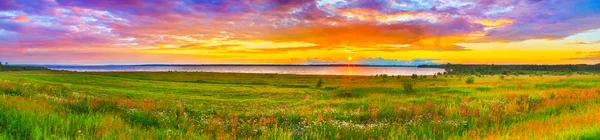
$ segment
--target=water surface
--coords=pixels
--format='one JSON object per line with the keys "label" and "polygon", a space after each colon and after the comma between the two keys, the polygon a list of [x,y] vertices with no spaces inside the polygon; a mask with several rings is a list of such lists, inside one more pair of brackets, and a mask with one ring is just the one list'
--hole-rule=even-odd
{"label": "water surface", "polygon": [[281,74],[315,75],[374,75],[378,74],[397,75],[410,75],[414,74],[423,75],[432,75],[439,72],[444,72],[444,69],[434,68],[401,67],[364,66],[204,66],[200,65],[180,66],[154,66],[132,65],[109,65],[105,66],[46,66],[50,69],[57,70],[64,70],[82,72],[127,72],[150,71],[155,72],[174,71],[197,72],[211,72],[234,73],[258,73]]}

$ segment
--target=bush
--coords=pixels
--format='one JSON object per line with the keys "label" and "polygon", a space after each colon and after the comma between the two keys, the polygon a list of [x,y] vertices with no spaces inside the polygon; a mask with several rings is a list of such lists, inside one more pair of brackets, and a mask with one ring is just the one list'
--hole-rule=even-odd
{"label": "bush", "polygon": [[474,78],[472,77],[470,77],[466,79],[468,80],[464,81],[468,84],[473,84],[474,82]]}
{"label": "bush", "polygon": [[418,79],[418,75],[416,74],[412,74],[411,78],[414,79]]}
{"label": "bush", "polygon": [[350,98],[358,96],[359,95],[355,95],[351,93],[348,89],[341,89],[343,90],[339,90],[336,96],[339,97],[346,98]]}
{"label": "bush", "polygon": [[402,85],[405,92],[406,93],[410,93],[414,92],[413,85],[413,83],[409,82],[403,82]]}
{"label": "bush", "polygon": [[0,93],[3,93],[9,95],[17,96],[21,96],[23,93],[22,94],[21,90],[14,88],[2,88],[4,89],[0,89]]}
{"label": "bush", "polygon": [[322,86],[322,79],[319,79],[315,87],[317,88],[321,88]]}
{"label": "bush", "polygon": [[159,124],[160,119],[150,112],[134,110],[134,111],[129,112],[127,113],[125,118],[128,119],[129,122],[135,125],[140,125],[144,127],[152,127],[156,128],[160,126],[160,122]]}

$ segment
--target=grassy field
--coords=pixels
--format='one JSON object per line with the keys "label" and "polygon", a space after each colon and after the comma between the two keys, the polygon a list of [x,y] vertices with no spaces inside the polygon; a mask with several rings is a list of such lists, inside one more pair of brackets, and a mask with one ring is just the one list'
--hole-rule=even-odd
{"label": "grassy field", "polygon": [[[388,76],[312,76],[265,74],[202,73],[182,72],[159,72],[83,73],[56,71],[22,71],[18,72],[0,72],[0,139],[295,139],[527,139],[592,139],[600,137],[600,76],[588,75],[553,76],[549,75],[491,76],[474,77],[473,84],[466,84],[467,77],[443,76],[420,78]],[[317,88],[318,79],[322,80],[322,86]]]}

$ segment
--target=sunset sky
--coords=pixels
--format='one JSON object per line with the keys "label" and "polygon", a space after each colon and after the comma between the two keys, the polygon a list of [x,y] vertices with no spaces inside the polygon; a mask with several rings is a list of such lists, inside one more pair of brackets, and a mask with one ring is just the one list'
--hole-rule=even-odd
{"label": "sunset sky", "polygon": [[600,1],[596,0],[361,0],[155,0],[148,1],[136,0],[0,0],[0,61],[18,64],[230,64],[308,64],[331,63],[385,64],[438,63],[528,64],[600,64]]}

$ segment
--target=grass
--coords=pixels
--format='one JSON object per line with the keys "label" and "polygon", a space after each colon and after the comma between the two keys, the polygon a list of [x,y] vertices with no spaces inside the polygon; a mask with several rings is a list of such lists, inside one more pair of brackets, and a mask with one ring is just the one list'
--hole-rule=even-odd
{"label": "grass", "polygon": [[600,105],[600,76],[588,75],[555,76],[551,75],[537,76],[487,76],[473,77],[475,82],[468,85],[464,80],[468,77],[450,76],[438,76],[434,78],[413,78],[409,76],[386,78],[379,76],[323,76],[184,72],[121,72],[83,73],[59,71],[17,71],[0,73],[0,139],[475,139],[593,139],[600,135],[600,115],[596,110]]}

